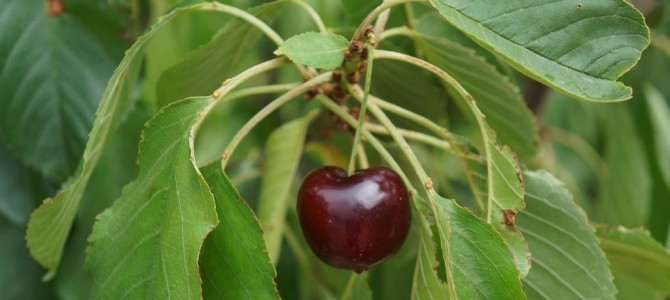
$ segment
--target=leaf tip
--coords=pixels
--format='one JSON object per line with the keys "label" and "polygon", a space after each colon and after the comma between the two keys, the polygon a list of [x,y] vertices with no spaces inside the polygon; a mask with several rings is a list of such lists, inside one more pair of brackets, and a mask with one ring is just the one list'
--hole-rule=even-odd
{"label": "leaf tip", "polygon": [[51,269],[41,278],[42,282],[46,282],[51,280],[55,277],[56,271],[56,269]]}

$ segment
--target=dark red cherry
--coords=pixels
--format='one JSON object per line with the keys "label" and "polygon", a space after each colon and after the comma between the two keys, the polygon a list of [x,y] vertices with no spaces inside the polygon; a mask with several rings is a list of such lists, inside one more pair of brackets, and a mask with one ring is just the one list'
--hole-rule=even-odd
{"label": "dark red cherry", "polygon": [[408,191],[398,174],[386,167],[374,167],[357,172],[351,176],[347,176],[347,172],[341,168],[326,166],[312,171],[304,180],[299,191],[297,208],[301,227],[308,244],[316,255],[322,260],[335,268],[352,269],[359,273],[383,261],[393,255],[403,243],[408,233],[411,220],[411,214]]}

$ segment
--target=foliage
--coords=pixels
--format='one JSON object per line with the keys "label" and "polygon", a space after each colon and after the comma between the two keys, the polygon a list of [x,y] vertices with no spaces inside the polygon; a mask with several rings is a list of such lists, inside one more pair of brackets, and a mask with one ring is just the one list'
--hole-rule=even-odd
{"label": "foliage", "polygon": [[[0,244],[0,287],[4,299],[123,299],[127,298],[286,299],[483,299],[659,299],[670,296],[670,76],[670,1],[519,1],[407,0],[373,1],[279,0],[265,3],[253,0],[202,1],[198,0],[101,1],[61,0],[32,1],[6,0],[0,2]],[[412,193],[413,224],[406,242],[394,257],[361,275],[328,267],[311,253],[300,233],[295,206],[297,187],[308,171],[324,164],[364,168],[384,164],[399,173]]]}

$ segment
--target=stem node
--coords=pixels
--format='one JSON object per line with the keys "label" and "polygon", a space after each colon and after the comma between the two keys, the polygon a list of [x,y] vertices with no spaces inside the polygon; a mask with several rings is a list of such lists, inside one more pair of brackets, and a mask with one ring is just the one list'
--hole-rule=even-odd
{"label": "stem node", "polygon": [[428,179],[428,181],[426,181],[424,185],[427,190],[429,190],[433,189],[433,184],[432,180]]}

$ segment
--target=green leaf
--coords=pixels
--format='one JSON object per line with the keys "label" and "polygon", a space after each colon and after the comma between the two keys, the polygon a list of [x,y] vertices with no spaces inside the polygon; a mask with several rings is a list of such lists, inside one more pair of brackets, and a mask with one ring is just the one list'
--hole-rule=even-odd
{"label": "green leaf", "polygon": [[355,276],[353,285],[351,291],[350,298],[344,298],[342,299],[361,300],[372,300],[373,298],[372,292],[369,286],[368,282],[369,272],[365,272],[361,274],[351,275]]}
{"label": "green leaf", "polygon": [[589,101],[619,101],[631,98],[632,90],[615,80],[639,61],[641,53],[649,44],[649,31],[644,22],[643,16],[629,4],[623,0],[568,1],[542,0],[531,2],[521,0],[499,1],[431,0],[432,5],[454,26],[458,28],[483,47],[507,60],[511,65],[523,73],[577,99]]}
{"label": "green leaf", "polygon": [[[670,211],[670,157],[666,154],[670,153],[670,116],[670,102],[665,100],[670,98],[670,93],[661,94],[659,83],[653,84],[645,79],[642,84],[637,86],[637,91],[644,91],[638,99],[632,103],[634,109],[635,124],[637,125],[639,138],[644,143],[645,157],[648,163],[651,181],[651,193],[649,197],[649,214],[645,226],[651,233],[653,237],[662,242],[666,242],[670,228],[670,215],[666,212]],[[645,73],[646,77],[653,77],[653,74]]]}
{"label": "green leaf", "polygon": [[583,211],[574,203],[568,190],[552,175],[545,171],[524,172],[524,179],[526,186],[526,209],[516,216],[516,226],[524,235],[532,253],[532,267],[528,275],[524,280],[524,291],[530,299],[614,299],[616,290],[612,282],[613,278],[608,268],[604,254],[598,245],[598,240]]}
{"label": "green leaf", "polygon": [[[405,61],[424,68],[438,76],[454,91],[455,97],[459,97],[469,109],[475,119],[481,135],[483,152],[482,156],[486,159],[486,174],[485,178],[481,173],[468,173],[468,179],[479,208],[486,211],[486,219],[505,239],[510,246],[518,269],[523,278],[530,268],[529,259],[530,254],[521,234],[515,228],[508,228],[504,225],[510,222],[505,216],[514,215],[524,208],[523,195],[523,183],[516,156],[507,146],[499,144],[495,133],[491,127],[487,124],[486,119],[471,94],[451,76],[443,70],[427,62],[398,53],[378,51],[381,57]],[[459,157],[467,171],[470,166],[470,154],[459,147],[455,147],[459,150]],[[487,197],[487,204],[483,203],[483,196]],[[486,186],[486,191],[480,188]],[[481,182],[486,179],[485,185]]]}
{"label": "green leaf", "polygon": [[[515,227],[506,225],[510,222],[514,223],[513,216],[523,210],[525,206],[524,199],[524,185],[516,156],[507,146],[501,145],[494,141],[490,140],[489,151],[487,162],[488,166],[487,178],[488,194],[489,198],[487,220],[503,237],[514,254],[516,265],[523,279],[529,271],[531,254],[528,246],[521,233]],[[489,130],[489,137],[495,137],[495,134]]]}
{"label": "green leaf", "polygon": [[102,155],[83,196],[81,205],[77,213],[74,225],[67,242],[58,275],[54,280],[55,293],[59,299],[91,299],[91,293],[92,281],[84,269],[88,239],[92,231],[97,216],[112,204],[121,194],[123,187],[136,178],[138,173],[137,156],[141,133],[144,125],[152,116],[145,106],[140,104],[134,107],[124,118],[123,123],[114,130],[109,141],[106,145]]}
{"label": "green leaf", "polygon": [[618,276],[616,272],[612,274],[615,276],[614,281],[617,291],[616,298],[619,300],[667,300],[667,299],[654,292],[627,279]]}
{"label": "green leaf", "polygon": [[[252,47],[256,45],[260,39],[261,33],[258,28],[239,18],[235,18],[229,22],[205,45],[191,52],[181,61],[163,72],[158,81],[156,88],[157,99],[160,107],[180,99],[195,95],[207,95],[220,86],[223,80],[232,76],[240,65],[245,62],[244,58],[253,51]],[[260,19],[269,23],[279,15],[279,8],[287,1],[275,1],[252,9],[251,13]]]}
{"label": "green leaf", "polygon": [[437,272],[438,267],[444,270],[444,265],[440,265],[436,258],[438,246],[435,243],[433,233],[424,215],[418,216],[421,228],[418,255],[414,272],[414,276],[412,290],[412,299],[451,299],[450,294],[449,287],[446,282],[439,278]]}
{"label": "green leaf", "polygon": [[639,134],[630,111],[621,105],[607,107],[605,118],[605,136],[604,159],[607,165],[607,176],[600,184],[599,198],[597,204],[598,212],[597,219],[602,219],[611,225],[621,225],[629,227],[635,227],[645,225],[649,214],[650,200],[652,179],[650,175],[646,157]]}
{"label": "green leaf", "polygon": [[[507,146],[497,143],[492,129],[485,125],[486,129],[484,137],[486,141],[484,148],[484,160],[480,161],[474,158],[462,157],[463,166],[468,178],[473,195],[479,201],[487,201],[487,222],[493,226],[503,237],[514,254],[516,265],[522,277],[525,277],[531,267],[530,260],[531,254],[522,234],[514,226],[507,226],[508,223],[514,224],[514,216],[524,209],[524,187],[518,161],[515,154]],[[459,152],[467,154],[466,145],[459,145]]]}
{"label": "green leaf", "polygon": [[276,55],[285,55],[293,62],[326,70],[332,70],[340,67],[344,59],[344,53],[348,46],[348,41],[345,37],[331,33],[321,33],[309,32],[292,37],[286,41],[275,52]]}
{"label": "green leaf", "polygon": [[[142,88],[140,98],[147,103],[152,103],[156,110],[163,106],[158,101],[168,102],[157,97],[158,90],[157,84],[164,71],[174,66],[185,58],[187,54],[210,42],[213,36],[235,17],[222,15],[216,12],[204,11],[183,16],[164,26],[161,31],[154,36],[151,43],[146,47],[143,72]],[[150,15],[148,19],[150,23],[154,23],[161,15],[174,8],[170,6],[170,1],[150,1],[147,9]],[[181,1],[179,5],[184,5],[187,1]],[[186,80],[191,78],[182,78]]]}
{"label": "green leaf", "polygon": [[302,153],[307,130],[311,117],[308,116],[288,123],[275,130],[268,138],[265,148],[265,163],[262,175],[258,209],[258,214],[271,261],[275,266],[278,260],[281,248],[286,212],[289,205],[294,205],[294,199],[289,199],[289,193]]}
{"label": "green leaf", "polygon": [[427,60],[448,73],[453,77],[472,95],[481,111],[486,117],[487,122],[496,132],[498,137],[502,143],[508,145],[516,152],[525,157],[530,157],[536,153],[539,140],[535,119],[523,100],[517,87],[510,82],[508,78],[501,74],[492,66],[470,49],[443,38],[431,37],[418,34],[412,34],[418,45],[426,56]]}
{"label": "green leaf", "polygon": [[670,155],[667,154],[670,153],[670,108],[667,101],[659,91],[652,85],[646,85],[644,88],[649,114],[649,118],[652,125],[654,145],[656,156],[661,173],[665,182],[666,186],[670,187]]}
{"label": "green leaf", "polygon": [[605,253],[611,265],[612,271],[621,277],[658,292],[665,294],[666,296],[670,295],[670,251],[651,237],[648,231],[641,229],[627,229],[622,227],[610,228],[600,225],[597,229],[601,247]]}
{"label": "green leaf", "polygon": [[87,263],[93,282],[93,299],[146,298],[173,298],[184,299],[201,297],[201,281],[198,272],[198,260],[201,246],[206,236],[218,222],[213,197],[204,179],[197,169],[189,143],[189,139],[192,123],[209,98],[190,98],[166,107],[149,122],[143,132],[139,153],[140,170],[137,179],[125,187],[121,196],[112,207],[99,216],[89,240]]}
{"label": "green leaf", "polygon": [[141,63],[142,54],[145,46],[160,29],[177,16],[186,13],[202,10],[215,9],[209,4],[200,4],[175,10],[171,13],[161,18],[148,33],[138,39],[127,52],[123,60],[114,72],[109,82],[96,113],[96,117],[79,168],[70,180],[53,199],[46,199],[42,205],[32,213],[28,226],[27,235],[27,243],[31,254],[35,260],[48,269],[45,279],[50,279],[55,275],[62,256],[63,249],[75,216],[80,200],[110,136],[115,124],[119,124],[128,108],[132,103],[132,91],[135,87],[137,77]]}
{"label": "green leaf", "polygon": [[209,184],[216,202],[216,211],[220,220],[219,224],[206,239],[201,256],[200,269],[203,280],[203,298],[208,299],[279,299],[274,281],[276,273],[270,262],[262,235],[260,226],[253,212],[241,197],[225,174],[221,171],[221,166],[218,162],[202,168],[203,175]]}
{"label": "green leaf", "polygon": [[28,165],[50,178],[62,181],[74,172],[82,153],[87,136],[93,122],[95,108],[116,61],[100,40],[67,10],[58,16],[50,16],[46,10],[46,6],[26,1],[14,0],[0,3],[3,19],[0,23],[0,35],[2,39],[0,46],[0,71],[0,133],[10,150]]}
{"label": "green leaf", "polygon": [[514,81],[515,79],[515,75],[512,68],[500,58],[494,54],[481,47],[466,35],[448,23],[438,12],[433,10],[434,12],[426,13],[416,20],[416,25],[415,30],[419,33],[433,37],[437,37],[448,40],[470,49],[478,56],[482,58],[489,64],[494,65],[498,72],[506,76],[509,80]]}
{"label": "green leaf", "polygon": [[514,262],[514,257],[505,242],[492,226],[481,220],[465,209],[457,205],[454,201],[437,197],[439,208],[435,216],[439,235],[443,249],[443,261],[448,262],[447,271],[447,282],[453,285],[451,288],[458,299],[524,299],[519,274]]}
{"label": "green leaf", "polygon": [[662,0],[661,3],[662,3],[663,15],[661,22],[658,25],[658,32],[661,33],[665,34],[666,36],[670,35],[670,0]]}

